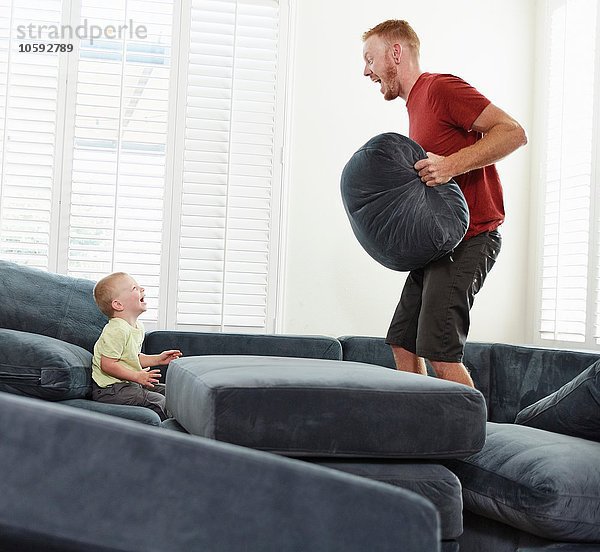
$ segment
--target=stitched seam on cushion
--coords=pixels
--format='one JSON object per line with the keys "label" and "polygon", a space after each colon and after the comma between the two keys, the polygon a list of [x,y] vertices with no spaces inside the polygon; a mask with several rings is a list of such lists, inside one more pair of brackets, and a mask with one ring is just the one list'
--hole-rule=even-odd
{"label": "stitched seam on cushion", "polygon": [[[449,460],[457,459],[457,455],[467,455],[472,454],[480,450],[479,448],[456,450],[458,449],[439,450],[426,453],[420,452],[402,452],[402,459],[411,458],[429,458]],[[330,455],[322,458],[362,458],[366,457],[371,458],[383,458],[398,459],[398,453],[393,451],[385,452],[384,453],[376,451],[372,452],[366,452],[363,450],[350,450],[344,449],[333,452],[328,449],[320,451],[321,452]],[[278,449],[271,447],[264,447],[252,446],[252,450],[260,450],[285,456],[291,453],[307,453],[306,456],[311,457],[317,456],[315,449],[294,448]]]}
{"label": "stitched seam on cushion", "polygon": [[[563,517],[559,518],[535,514],[532,514],[536,517],[554,521],[558,519],[562,521],[573,522],[580,524],[587,525],[593,527],[600,527],[600,523],[595,523],[586,521],[582,521],[577,519],[566,519]],[[507,504],[501,500],[492,497],[471,489],[465,489],[469,492],[477,495],[497,502],[519,514],[523,514],[524,510],[522,509],[518,509],[514,506]]]}
{"label": "stitched seam on cushion", "polygon": [[399,395],[421,395],[423,394],[441,396],[439,395],[456,396],[466,396],[468,397],[476,395],[466,395],[460,392],[436,391],[425,390],[406,391],[384,390],[378,390],[366,389],[358,387],[340,387],[336,386],[326,387],[289,386],[279,384],[270,386],[238,386],[220,385],[213,387],[207,384],[208,388],[222,390],[246,390],[250,389],[255,390],[300,390],[313,391],[324,390],[347,391],[359,391],[365,393]]}
{"label": "stitched seam on cushion", "polygon": [[[250,389],[293,389],[298,390],[302,389],[307,390],[337,390],[360,391],[364,393],[370,393],[404,395],[422,394],[425,392],[430,395],[464,396],[467,397],[478,397],[473,393],[466,393],[459,389],[450,391],[448,390],[430,390],[416,389],[413,391],[404,390],[380,389],[366,389],[358,387],[325,386],[317,387],[309,387],[297,384],[290,386],[284,384],[252,386],[232,386],[220,384],[216,385],[209,384],[200,373],[198,374],[186,367],[179,365],[178,369],[184,371],[199,380],[209,389],[229,389],[233,390]],[[226,367],[214,369],[209,372],[237,369],[240,367]]]}
{"label": "stitched seam on cushion", "polygon": [[[481,467],[471,462],[464,460],[460,460],[464,463],[474,467],[478,470],[491,474],[526,490],[538,493],[544,496],[553,496],[563,498],[571,498],[569,497],[592,499],[598,500],[598,496],[579,495],[570,494],[566,495],[557,493],[551,493],[544,491],[538,489],[516,481],[496,472]],[[474,490],[471,492],[478,492]]]}
{"label": "stitched seam on cushion", "polygon": [[[329,344],[323,353],[322,353],[324,356],[327,355],[335,348],[336,352],[339,353],[341,352],[343,357],[343,352],[341,349],[341,344],[339,348],[338,345],[339,342],[335,343],[330,343]],[[337,357],[341,356],[338,353]]]}
{"label": "stitched seam on cushion", "polygon": [[[537,413],[526,418],[524,421],[529,421],[533,420],[544,413],[551,408],[552,408],[559,404],[568,397],[574,392],[579,389],[579,387],[590,380],[596,378],[597,374],[592,375],[584,379],[577,385],[567,393],[561,398],[554,403],[548,405],[544,407]],[[529,407],[525,408],[529,408],[535,405],[535,402]]]}

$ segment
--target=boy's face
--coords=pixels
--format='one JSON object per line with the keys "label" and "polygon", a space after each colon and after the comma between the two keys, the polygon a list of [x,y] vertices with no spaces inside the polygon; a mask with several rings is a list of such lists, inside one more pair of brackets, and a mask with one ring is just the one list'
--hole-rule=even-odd
{"label": "boy's face", "polygon": [[113,308],[119,312],[131,315],[138,316],[147,310],[147,306],[145,300],[145,290],[130,276],[124,276],[117,281],[115,287],[115,296],[113,300]]}

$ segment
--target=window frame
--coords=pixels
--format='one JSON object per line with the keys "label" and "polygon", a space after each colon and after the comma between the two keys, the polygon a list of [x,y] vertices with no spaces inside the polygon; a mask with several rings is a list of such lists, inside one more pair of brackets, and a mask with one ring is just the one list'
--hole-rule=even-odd
{"label": "window frame", "polygon": [[534,300],[528,303],[526,316],[531,322],[530,342],[538,347],[568,349],[597,350],[600,344],[600,328],[597,323],[597,317],[600,313],[600,6],[597,7],[595,44],[593,124],[591,148],[592,152],[592,163],[590,185],[590,207],[588,227],[589,232],[585,328],[585,338],[583,342],[557,339],[545,339],[541,337],[543,272],[545,225],[546,167],[545,163],[547,134],[546,129],[549,90],[547,85],[550,69],[549,51],[551,44],[548,28],[550,24],[550,7],[548,2],[539,2],[537,9],[536,59],[540,61],[536,65],[534,96],[537,102],[534,110],[533,147],[531,178],[533,183],[531,197],[532,204],[531,211],[533,215],[530,230],[532,237],[530,245],[535,252],[532,263],[533,268],[527,283],[528,287],[533,293]]}
{"label": "window frame", "polygon": [[[178,132],[185,120],[186,86],[181,85],[188,80],[185,71],[189,49],[189,25],[183,24],[194,0],[175,1],[173,17],[170,80],[179,84],[169,89],[169,119],[167,127],[167,144],[163,204],[163,246],[161,251],[158,314],[158,321],[143,321],[147,329],[171,329],[203,331],[242,331],[246,333],[272,333],[281,331],[283,320],[282,310],[285,280],[285,247],[287,209],[288,165],[287,144],[290,138],[291,103],[290,68],[293,57],[293,34],[295,15],[293,0],[279,0],[279,38],[277,53],[276,101],[271,208],[265,326],[260,328],[241,326],[225,326],[223,320],[219,327],[176,323],[177,309],[177,285],[179,242],[179,228],[176,224],[181,215],[182,180],[176,176],[182,173],[183,156],[176,153],[182,151],[184,138],[183,132]],[[69,123],[75,120],[77,89],[77,69],[79,57],[79,41],[73,39],[74,48],[71,54],[60,56],[57,98],[55,151],[49,237],[48,271],[67,275],[68,267],[70,204],[71,195],[75,126]],[[81,4],[80,0],[63,0],[61,25],[80,25]]]}

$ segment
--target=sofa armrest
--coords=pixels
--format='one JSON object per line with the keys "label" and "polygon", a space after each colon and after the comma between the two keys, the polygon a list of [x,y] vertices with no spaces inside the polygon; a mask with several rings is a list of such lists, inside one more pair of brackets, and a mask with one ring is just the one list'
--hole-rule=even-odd
{"label": "sofa armrest", "polygon": [[439,552],[440,527],[438,513],[429,501],[409,491],[313,465],[268,454],[65,407],[56,404],[0,393],[0,524],[0,547],[21,550],[113,550],[186,552],[192,550],[217,550],[240,551],[258,547],[264,552],[309,550],[357,552],[368,550],[418,552]]}

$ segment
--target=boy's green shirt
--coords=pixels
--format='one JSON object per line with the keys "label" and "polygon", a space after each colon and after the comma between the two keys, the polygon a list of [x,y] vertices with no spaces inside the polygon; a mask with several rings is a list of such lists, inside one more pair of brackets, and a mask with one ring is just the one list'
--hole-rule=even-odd
{"label": "boy's green shirt", "polygon": [[101,356],[119,360],[121,364],[134,371],[141,371],[142,369],[138,356],[141,351],[142,344],[145,334],[143,324],[138,321],[135,328],[121,318],[112,318],[106,325],[94,347],[94,354],[92,364],[92,378],[97,385],[103,388],[113,384],[125,381],[117,379],[101,371]]}

